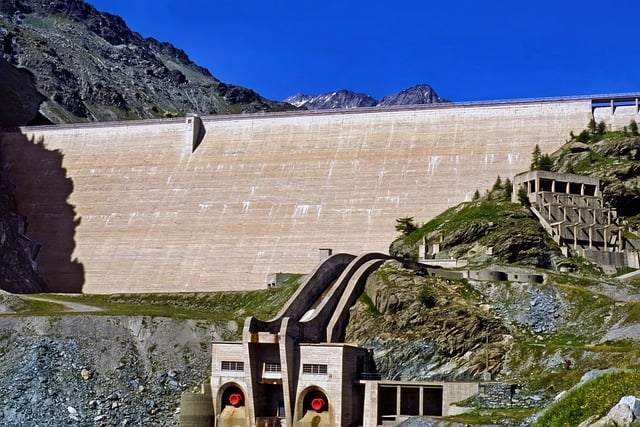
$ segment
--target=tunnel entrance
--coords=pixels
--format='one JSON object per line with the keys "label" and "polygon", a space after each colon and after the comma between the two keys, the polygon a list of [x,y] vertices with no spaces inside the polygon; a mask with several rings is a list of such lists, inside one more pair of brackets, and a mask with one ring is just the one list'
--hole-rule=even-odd
{"label": "tunnel entrance", "polygon": [[248,414],[245,406],[246,402],[246,397],[241,388],[236,385],[230,385],[222,392],[221,399],[221,411],[216,424],[219,427],[249,427],[250,423],[248,418]]}
{"label": "tunnel entrance", "polygon": [[329,400],[324,392],[318,389],[312,388],[302,395],[302,416],[298,422],[293,425],[299,427],[327,427],[331,426],[331,415]]}

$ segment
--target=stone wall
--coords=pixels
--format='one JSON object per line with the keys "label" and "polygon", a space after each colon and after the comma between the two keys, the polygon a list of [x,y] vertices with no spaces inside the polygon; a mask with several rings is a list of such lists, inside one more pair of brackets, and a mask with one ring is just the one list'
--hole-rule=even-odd
{"label": "stone wall", "polygon": [[[244,290],[266,287],[268,275],[275,272],[307,273],[318,263],[318,248],[357,254],[368,251],[387,252],[389,243],[396,237],[395,218],[413,216],[421,224],[451,206],[471,198],[476,189],[489,189],[498,175],[507,178],[529,167],[534,144],[549,153],[563,144],[570,131],[580,132],[592,116],[590,99],[566,101],[540,101],[335,112],[203,117],[201,130],[184,120],[129,122],[22,129],[20,133],[2,134],[0,143],[7,160],[8,172],[17,185],[18,210],[29,219],[28,237],[43,243],[38,261],[50,288],[59,291],[80,291],[88,293]],[[204,130],[204,138],[194,138],[194,131]]]}

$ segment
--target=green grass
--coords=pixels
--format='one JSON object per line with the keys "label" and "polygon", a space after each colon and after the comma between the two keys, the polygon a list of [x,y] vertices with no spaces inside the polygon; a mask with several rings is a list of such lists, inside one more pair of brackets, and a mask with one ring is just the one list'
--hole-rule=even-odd
{"label": "green grass", "polygon": [[443,417],[443,420],[462,424],[501,425],[505,425],[509,421],[509,425],[513,425],[523,421],[536,413],[536,408],[475,408],[472,411],[453,416]]}
{"label": "green grass", "polygon": [[364,292],[359,296],[358,301],[359,301],[363,303],[367,306],[369,311],[371,315],[377,316],[381,314],[369,296],[366,292]]}
{"label": "green grass", "polygon": [[416,243],[420,241],[422,237],[439,228],[443,234],[451,233],[464,228],[473,223],[486,222],[501,222],[505,215],[523,210],[521,205],[498,199],[482,199],[471,202],[466,202],[445,211],[420,227],[408,237],[412,243]]}
{"label": "green grass", "polygon": [[532,427],[574,427],[594,414],[601,418],[625,395],[638,395],[640,391],[640,371],[620,371],[599,376],[569,391],[567,395],[552,405],[538,418]]}
{"label": "green grass", "polygon": [[[262,320],[266,320],[274,316],[295,290],[300,276],[294,276],[279,288],[240,292],[192,293],[166,294],[125,294],[103,295],[71,294],[36,294],[32,296],[56,301],[77,303],[97,307],[103,311],[90,312],[92,315],[123,316],[141,316],[166,317],[184,319],[198,319],[214,321],[226,321],[233,320],[242,323],[247,316],[254,316]],[[43,315],[74,315],[62,304],[33,300],[24,297],[25,304],[17,314],[22,316]]]}

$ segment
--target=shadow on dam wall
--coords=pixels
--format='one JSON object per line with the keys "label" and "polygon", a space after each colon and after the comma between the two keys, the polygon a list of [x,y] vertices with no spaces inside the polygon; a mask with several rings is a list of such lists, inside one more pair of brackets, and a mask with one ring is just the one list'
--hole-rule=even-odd
{"label": "shadow on dam wall", "polygon": [[0,135],[0,149],[4,163],[5,172],[14,185],[15,209],[17,213],[25,218],[24,233],[31,240],[38,243],[40,247],[35,260],[49,290],[53,292],[64,292],[77,293],[82,292],[85,279],[84,266],[76,259],[71,260],[76,244],[74,238],[76,230],[81,220],[76,217],[75,206],[67,202],[74,189],[73,180],[67,177],[66,170],[63,166],[63,155],[59,150],[47,150],[43,136],[36,141],[26,137],[17,131]]}

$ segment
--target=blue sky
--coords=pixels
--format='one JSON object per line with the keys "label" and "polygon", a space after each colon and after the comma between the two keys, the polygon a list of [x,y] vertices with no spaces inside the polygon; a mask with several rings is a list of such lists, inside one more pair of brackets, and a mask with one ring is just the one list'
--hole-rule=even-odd
{"label": "blue sky", "polygon": [[367,93],[377,99],[420,83],[430,84],[440,96],[455,101],[494,100],[634,92],[640,92],[640,32],[640,1],[619,0],[606,2],[589,0],[485,1],[325,0],[321,1],[289,0],[153,0],[89,0],[97,9],[121,16],[131,29],[145,36],[168,42],[185,51],[194,62],[209,69],[213,75],[224,82],[246,86],[271,99],[281,100],[295,93],[316,94],[341,89]]}

